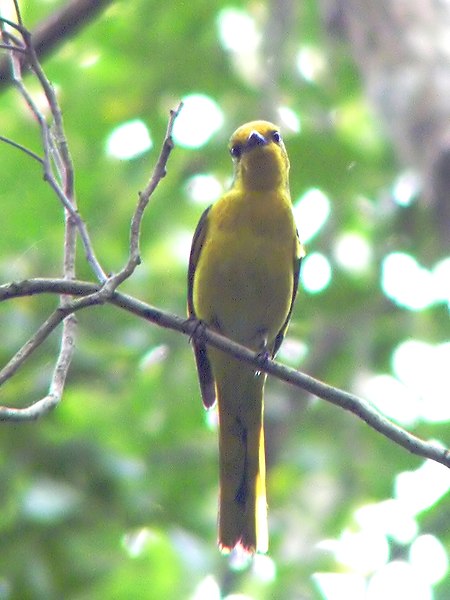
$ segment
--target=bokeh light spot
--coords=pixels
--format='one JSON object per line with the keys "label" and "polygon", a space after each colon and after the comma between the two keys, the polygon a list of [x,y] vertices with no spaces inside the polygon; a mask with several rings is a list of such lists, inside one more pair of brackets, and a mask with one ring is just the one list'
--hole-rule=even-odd
{"label": "bokeh light spot", "polygon": [[396,499],[390,498],[379,502],[362,506],[356,510],[354,516],[356,521],[363,530],[374,530],[380,532],[384,535],[394,539],[400,544],[405,544],[409,543],[416,537],[418,530],[418,525],[416,520],[411,512],[407,510],[405,504]]}
{"label": "bokeh light spot", "polygon": [[368,583],[365,600],[397,600],[401,599],[416,600],[432,600],[432,591],[420,576],[408,562],[397,560],[389,563],[375,573]]}
{"label": "bokeh light spot", "polygon": [[447,553],[441,542],[435,536],[428,534],[424,534],[415,539],[411,546],[409,556],[409,561],[416,572],[420,573],[421,577],[431,585],[435,584],[444,578],[448,569],[448,558]]}
{"label": "bokeh light spot", "polygon": [[409,339],[398,345],[392,353],[392,369],[397,378],[416,394],[419,399],[420,416],[427,421],[433,422],[446,421],[450,420],[450,408],[449,395],[442,394],[443,390],[448,389],[448,370],[450,363],[450,342],[435,345],[415,339]]}
{"label": "bokeh light spot", "polygon": [[352,232],[348,232],[341,235],[337,240],[334,249],[334,255],[339,265],[345,270],[351,273],[359,274],[368,269],[372,259],[372,249],[366,238],[357,233]]}
{"label": "bokeh light spot", "polygon": [[417,514],[432,507],[441,497],[449,491],[450,487],[450,472],[445,466],[430,460],[426,460],[418,469],[411,471],[405,471],[398,474],[395,480],[395,495],[398,500],[402,502],[407,509],[412,514]]}
{"label": "bokeh light spot", "polygon": [[253,559],[252,570],[254,574],[260,581],[265,583],[269,583],[275,580],[276,576],[276,565],[274,561],[269,556],[261,554],[256,554]]}
{"label": "bokeh light spot", "polygon": [[295,133],[299,133],[301,130],[301,123],[300,118],[297,113],[290,108],[285,106],[280,106],[277,111],[279,116],[280,124],[281,125],[286,127],[290,130]]}
{"label": "bokeh light spot", "polygon": [[320,591],[324,599],[329,600],[361,600],[365,598],[365,578],[361,575],[350,573],[314,573],[313,580]]}
{"label": "bokeh light spot", "polygon": [[190,198],[194,203],[202,205],[207,205],[215,201],[223,192],[223,187],[220,181],[212,174],[196,174],[189,179],[186,186],[187,192]]}
{"label": "bokeh light spot", "polygon": [[342,533],[341,537],[337,542],[335,554],[336,560],[353,571],[363,574],[368,574],[387,563],[389,555],[389,546],[387,540],[382,531],[372,528],[362,530],[357,532],[353,532],[346,530]]}
{"label": "bokeh light spot", "polygon": [[420,177],[413,171],[409,170],[400,174],[394,183],[392,190],[393,199],[398,205],[406,207],[412,204],[412,203],[418,195],[420,190]]}
{"label": "bokeh light spot", "polygon": [[256,28],[255,22],[249,14],[244,11],[233,8],[227,8],[220,11],[218,17],[218,21],[219,37],[224,49],[234,52],[240,53],[244,53],[255,50],[259,45],[261,37]]}
{"label": "bokeh light spot", "polygon": [[427,307],[434,302],[435,298],[434,289],[431,273],[419,265],[415,258],[408,254],[401,252],[393,252],[385,257],[382,264],[382,270],[381,285],[385,295],[401,306],[413,310],[421,310]]}
{"label": "bokeh light spot", "polygon": [[153,145],[148,128],[142,120],[135,119],[117,126],[108,137],[106,143],[106,151],[108,155],[118,159],[128,160],[136,157],[151,149]]}
{"label": "bokeh light spot", "polygon": [[220,600],[221,596],[220,586],[213,575],[208,575],[200,581],[195,590],[192,600]]}
{"label": "bokeh light spot", "polygon": [[356,392],[368,400],[381,412],[389,418],[405,426],[411,426],[417,422],[421,416],[420,411],[420,407],[417,395],[406,385],[391,375],[387,374],[378,374],[374,375],[363,375],[359,376],[355,384]]}
{"label": "bokeh light spot", "polygon": [[201,94],[192,94],[183,98],[183,107],[179,115],[175,121],[173,129],[173,137],[176,143],[183,147],[197,148],[202,146],[207,143],[212,136],[223,124],[224,119],[223,112],[215,101],[208,96]]}
{"label": "bokeh light spot", "polygon": [[293,211],[301,241],[305,243],[312,239],[325,223],[330,213],[330,202],[327,196],[320,190],[316,188],[310,188],[294,203]]}
{"label": "bokeh light spot", "polygon": [[302,46],[297,55],[297,61],[296,59],[297,68],[303,79],[309,82],[316,82],[324,73],[326,65],[325,59],[323,53],[318,48],[310,46]]}
{"label": "bokeh light spot", "polygon": [[303,260],[301,270],[301,279],[303,288],[311,293],[318,293],[325,289],[329,284],[331,280],[332,274],[331,266],[327,258],[322,253],[314,253],[309,255]]}
{"label": "bokeh light spot", "polygon": [[436,301],[443,301],[450,305],[450,257],[446,257],[435,264],[431,272],[434,284],[435,296]]}

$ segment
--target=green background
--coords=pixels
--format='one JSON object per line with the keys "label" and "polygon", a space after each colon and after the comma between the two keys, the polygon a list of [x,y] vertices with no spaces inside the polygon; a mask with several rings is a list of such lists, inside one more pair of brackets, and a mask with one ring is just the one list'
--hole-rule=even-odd
{"label": "green background", "polygon": [[[194,598],[199,585],[215,581],[223,595],[240,592],[250,598],[314,599],[323,597],[311,576],[317,572],[346,572],[347,568],[316,544],[340,536],[343,529],[357,530],[353,512],[360,506],[392,498],[396,474],[417,468],[423,463],[377,433],[352,415],[277,381],[269,381],[266,393],[269,510],[271,543],[270,558],[253,566],[237,564],[216,549],[217,434],[201,404],[192,353],[187,338],[151,325],[109,306],[80,311],[76,350],[62,404],[45,419],[29,424],[0,424],[0,599]],[[170,3],[138,0],[114,2],[101,16],[45,59],[44,68],[57,89],[76,172],[76,190],[80,211],[87,224],[100,261],[107,272],[117,271],[127,259],[129,223],[138,195],[152,172],[167,125],[168,110],[189,94],[202,93],[212,98],[223,110],[224,124],[202,148],[176,147],[169,160],[168,173],[151,199],[142,228],[142,264],[121,289],[155,306],[182,316],[185,312],[187,251],[178,251],[180,240],[189,239],[205,206],[191,201],[186,182],[197,173],[211,173],[226,185],[232,168],[226,147],[229,135],[241,123],[256,118],[277,119],[276,106],[287,105],[301,118],[301,133],[284,136],[291,161],[291,189],[294,200],[311,188],[318,188],[331,199],[331,216],[306,248],[327,255],[333,269],[330,285],[319,293],[299,292],[287,341],[304,343],[309,350],[301,360],[294,358],[290,364],[328,383],[352,391],[361,373],[390,373],[392,350],[403,340],[414,337],[434,345],[448,339],[448,309],[442,302],[416,312],[397,305],[384,295],[380,283],[382,258],[395,249],[410,253],[428,268],[448,252],[433,235],[427,207],[418,200],[405,208],[393,203],[391,190],[400,168],[363,96],[359,76],[344,45],[331,46],[322,29],[314,0],[299,3],[289,33],[284,37],[275,81],[252,84],[241,77],[218,35],[218,14],[230,5],[219,0]],[[5,144],[0,144],[0,283],[32,277],[61,276],[63,213],[34,161]],[[10,301],[0,306],[0,363],[5,364],[55,306],[57,299],[48,296]],[[4,385],[0,398],[3,405],[24,406],[45,395],[60,340],[54,334],[15,377]],[[12,87],[0,96],[0,133],[40,153],[39,131]],[[138,117],[149,127],[154,148],[131,161],[112,158],[105,151],[107,137],[118,125]],[[374,256],[366,272],[354,276],[341,268],[332,255],[335,239],[348,230],[366,237]],[[419,532],[434,534],[446,547],[450,542],[448,502],[445,497],[418,517]],[[296,67],[295,54],[302,43],[314,47],[325,59],[324,73],[316,83],[303,80]],[[62,3],[32,0],[23,7],[24,21],[31,27]],[[450,445],[447,422],[432,423],[417,421],[414,433]],[[265,20],[268,8],[264,2],[232,5],[253,15],[258,27],[271,29]],[[407,557],[408,545],[389,540],[390,559]],[[450,586],[445,577],[435,588],[435,599],[449,598]],[[78,277],[93,280],[79,249]],[[82,67],[83,60],[96,53],[100,57],[91,67]],[[35,82],[26,78],[32,92],[38,92]],[[339,111],[343,119],[330,118]]]}

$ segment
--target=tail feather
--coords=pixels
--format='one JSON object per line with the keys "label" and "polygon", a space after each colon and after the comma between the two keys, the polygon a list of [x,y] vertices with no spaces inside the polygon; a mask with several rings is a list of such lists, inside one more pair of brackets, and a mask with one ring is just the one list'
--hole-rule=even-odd
{"label": "tail feather", "polygon": [[[220,441],[220,495],[219,518],[219,546],[224,551],[229,551],[238,545],[250,553],[267,551],[268,543],[267,512],[265,484],[265,461],[262,394],[264,382],[263,376],[257,377],[253,372],[249,380],[252,385],[243,387],[247,394],[245,406],[236,401],[236,394],[243,390],[234,380],[232,389],[218,386]],[[234,397],[232,402],[228,401],[227,392],[232,392]]]}
{"label": "tail feather", "polygon": [[244,523],[240,543],[243,548],[250,551],[267,552],[268,541],[267,522],[267,507],[265,485],[265,462],[264,439],[264,432],[262,424],[252,432],[248,432],[247,439],[247,461],[245,475],[246,485],[246,494]]}

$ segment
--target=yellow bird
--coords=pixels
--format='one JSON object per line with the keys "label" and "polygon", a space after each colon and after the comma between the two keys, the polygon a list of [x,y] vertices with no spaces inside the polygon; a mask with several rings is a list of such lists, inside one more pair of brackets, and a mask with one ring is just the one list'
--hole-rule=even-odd
{"label": "yellow bird", "polygon": [[[304,252],[299,242],[293,215],[288,181],[289,161],[278,127],[266,121],[254,121],[239,127],[231,137],[229,148],[234,162],[234,178],[231,188],[213,205],[204,212],[195,231],[191,250],[188,275],[188,313],[212,329],[264,356],[275,356],[282,342],[290,319],[297,290],[300,262]],[[263,418],[263,394],[266,375],[212,347],[207,348],[199,336],[193,342],[203,402],[206,408],[213,406],[217,395],[219,420],[220,485],[218,543],[221,550],[228,552],[239,546],[248,553],[268,551],[268,539]]]}

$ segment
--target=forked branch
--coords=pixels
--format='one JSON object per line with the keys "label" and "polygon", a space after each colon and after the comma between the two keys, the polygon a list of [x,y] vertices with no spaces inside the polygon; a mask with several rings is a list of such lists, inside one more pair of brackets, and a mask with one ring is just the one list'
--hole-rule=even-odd
{"label": "forked branch", "polygon": [[[131,275],[140,261],[139,242],[142,219],[151,195],[161,179],[165,176],[167,160],[173,147],[172,134],[173,125],[182,105],[171,111],[166,135],[161,152],[149,184],[141,194],[131,224],[128,261],[118,274],[108,276],[98,261],[86,225],[78,212],[75,194],[73,165],[64,129],[62,115],[55,91],[40,65],[30,32],[24,27],[17,0],[13,0],[16,12],[16,22],[0,17],[0,29],[3,42],[0,47],[8,51],[13,82],[39,126],[43,150],[43,158],[16,142],[1,135],[0,140],[22,151],[39,163],[43,170],[44,180],[48,183],[63,207],[65,227],[63,254],[63,275],[65,281],[73,281],[76,276],[75,262],[78,234],[84,247],[86,259],[100,284],[91,294],[74,300],[70,292],[62,291],[59,295],[59,305],[26,343],[16,353],[0,373],[0,385],[13,376],[51,333],[62,323],[61,345],[47,396],[26,408],[0,408],[0,419],[14,421],[24,421],[38,418],[53,409],[61,400],[65,382],[73,353],[76,327],[76,320],[73,313],[80,308],[106,302],[121,283]],[[50,116],[48,121],[37,105],[22,78],[22,66],[26,63],[38,82],[46,98]]]}
{"label": "forked branch", "polygon": [[[28,31],[24,29],[16,1],[17,23],[7,22],[4,18],[2,28],[3,47],[9,52],[15,84],[40,126],[44,154],[42,158],[12,140],[0,139],[24,152],[43,166],[45,178],[64,207],[65,218],[64,266],[62,279],[33,279],[0,286],[0,302],[38,294],[53,294],[59,296],[60,302],[57,308],[0,372],[0,385],[18,371],[31,355],[58,326],[63,323],[60,352],[56,362],[48,393],[45,397],[25,408],[0,407],[0,420],[12,422],[29,421],[45,415],[60,402],[73,353],[76,322],[75,312],[96,304],[110,303],[156,325],[174,330],[189,336],[202,335],[207,343],[254,367],[353,413],[374,429],[415,455],[433,460],[450,468],[450,452],[437,444],[421,440],[387,419],[365,400],[317,380],[307,375],[268,359],[263,361],[252,351],[206,328],[199,328],[197,322],[170,314],[117,291],[118,286],[133,273],[140,261],[139,239],[143,215],[152,194],[165,174],[168,158],[173,147],[172,130],[174,122],[181,109],[181,104],[171,112],[165,138],[159,158],[147,186],[140,194],[131,222],[128,260],[122,270],[108,278],[96,258],[86,226],[78,213],[75,200],[73,170],[57,98],[40,65]],[[37,107],[23,82],[19,57],[25,53],[27,61],[45,93],[52,118],[49,125]],[[96,283],[75,280],[75,247],[78,234],[82,241],[87,259],[97,279]],[[15,34],[5,30],[5,23],[15,30]]]}
{"label": "forked branch", "polygon": [[[260,356],[253,351],[242,346],[207,328],[202,327],[199,332],[207,343],[262,371],[324,400],[351,412],[367,423],[372,428],[413,454],[436,461],[450,468],[450,451],[436,443],[422,440],[392,422],[381,414],[368,402],[354,395],[329,385],[296,370],[269,359],[262,362]],[[97,284],[81,281],[71,281],[52,279],[33,279],[0,286],[0,303],[14,298],[46,293],[55,294],[64,293],[88,299],[93,298],[103,289]],[[116,291],[103,300],[158,326],[176,331],[191,337],[199,334],[198,321],[182,318],[154,307],[132,297]],[[10,417],[9,409],[0,407],[0,420],[18,420]],[[73,312],[89,305],[89,301],[85,306],[81,303],[73,306]]]}

